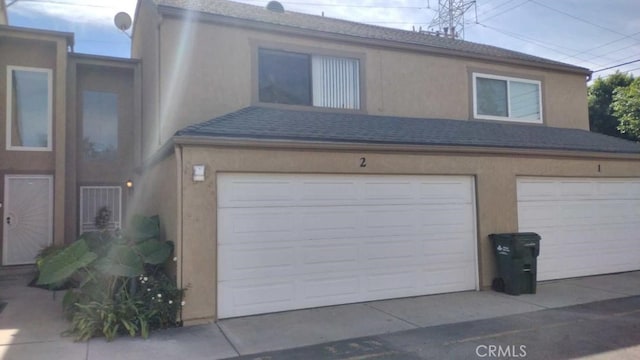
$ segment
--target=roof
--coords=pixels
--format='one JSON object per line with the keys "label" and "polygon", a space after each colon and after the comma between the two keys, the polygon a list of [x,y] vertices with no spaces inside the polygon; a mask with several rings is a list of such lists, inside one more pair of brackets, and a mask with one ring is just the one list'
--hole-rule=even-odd
{"label": "roof", "polygon": [[316,34],[330,34],[344,36],[357,41],[373,40],[390,44],[403,44],[421,48],[427,51],[453,52],[459,55],[509,62],[526,62],[536,66],[550,67],[563,70],[581,73],[588,75],[592,72],[588,69],[535,56],[493,46],[410,31],[371,25],[319,16],[287,11],[280,13],[268,10],[263,7],[222,0],[153,0],[163,12],[174,10],[190,10],[217,17],[247,21],[254,23],[268,24],[292,30],[302,30],[311,31]]}
{"label": "roof", "polygon": [[518,149],[555,150],[632,154],[640,154],[640,144],[605,135],[578,129],[558,128],[536,125],[474,121],[411,118],[388,116],[379,116],[356,113],[340,113],[305,110],[295,110],[261,107],[248,107],[196,125],[189,126],[177,132],[176,137],[228,138],[266,140],[282,140],[339,143],[438,146],[459,146]]}
{"label": "roof", "polygon": [[12,32],[25,34],[32,35],[38,35],[64,38],[69,46],[74,46],[74,34],[69,32],[65,32],[49,30],[38,29],[22,27],[13,26],[5,25],[0,25],[0,32]]}

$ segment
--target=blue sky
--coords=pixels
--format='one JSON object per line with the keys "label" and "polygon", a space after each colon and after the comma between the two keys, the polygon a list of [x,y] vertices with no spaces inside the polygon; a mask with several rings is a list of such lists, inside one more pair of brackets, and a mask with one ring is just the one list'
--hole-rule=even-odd
{"label": "blue sky", "polygon": [[[493,45],[565,62],[597,70],[640,59],[640,0],[476,0],[476,6],[469,9],[465,16],[465,40]],[[11,25],[41,28],[75,33],[76,41],[75,52],[122,57],[129,57],[129,38],[113,26],[113,15],[122,10],[134,16],[136,0],[17,0],[5,0],[8,4],[9,21]],[[438,0],[280,0],[287,10],[327,16],[377,25],[407,29],[428,28],[437,11]],[[627,71],[640,77],[640,61],[605,71],[598,72],[593,76],[604,76],[616,70]],[[267,0],[237,0],[246,3],[264,6]]]}

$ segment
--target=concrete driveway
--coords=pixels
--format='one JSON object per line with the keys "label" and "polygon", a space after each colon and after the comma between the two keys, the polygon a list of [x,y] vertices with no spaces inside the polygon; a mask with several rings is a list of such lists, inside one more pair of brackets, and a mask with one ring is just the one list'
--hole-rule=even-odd
{"label": "concrete driveway", "polygon": [[[513,296],[488,291],[454,293],[329,307],[223,320],[212,324],[154,332],[148,340],[121,337],[110,344],[99,338],[81,344],[59,335],[68,327],[59,310],[62,292],[55,293],[25,286],[30,279],[20,275],[0,277],[0,300],[8,303],[0,315],[0,359],[45,359],[58,358],[76,360],[155,359],[216,359],[242,356],[247,359],[352,358],[374,358],[392,359],[497,357],[492,355],[520,355],[518,345],[528,347],[527,358],[563,358],[579,356],[640,356],[640,352],[632,346],[640,345],[640,297],[640,271],[617,274],[539,283],[537,294]],[[571,348],[553,352],[558,340],[570,336],[562,343]],[[572,342],[570,337],[579,338],[578,342]]]}

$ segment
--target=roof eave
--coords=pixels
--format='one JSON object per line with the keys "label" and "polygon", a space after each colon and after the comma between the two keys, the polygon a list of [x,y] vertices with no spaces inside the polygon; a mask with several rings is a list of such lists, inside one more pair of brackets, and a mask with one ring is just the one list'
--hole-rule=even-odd
{"label": "roof eave", "polygon": [[539,157],[553,157],[591,159],[626,160],[640,160],[640,153],[625,153],[569,150],[539,149],[504,147],[467,146],[455,145],[419,145],[401,144],[344,142],[268,139],[260,139],[241,137],[179,135],[172,138],[173,144],[182,145],[224,147],[236,147],[274,149],[296,149],[358,151],[393,152],[408,153],[451,154],[460,154],[472,156],[485,155],[509,155]]}
{"label": "roof eave", "polygon": [[0,25],[0,31],[14,32],[20,34],[30,35],[49,36],[57,38],[64,38],[66,41],[68,46],[73,47],[74,45],[74,34],[69,32],[62,32],[58,31],[37,29],[21,27],[6,25]]}
{"label": "roof eave", "polygon": [[190,19],[237,27],[241,27],[260,31],[264,31],[316,38],[324,40],[337,41],[402,50],[421,52],[426,52],[433,55],[465,57],[465,58],[495,62],[506,64],[532,67],[578,74],[590,77],[593,72],[588,69],[571,65],[543,63],[518,59],[508,59],[463,51],[411,43],[380,39],[376,39],[343,34],[326,32],[252,20],[179,8],[163,5],[158,5],[158,10],[161,15],[165,16],[182,17],[189,13]]}

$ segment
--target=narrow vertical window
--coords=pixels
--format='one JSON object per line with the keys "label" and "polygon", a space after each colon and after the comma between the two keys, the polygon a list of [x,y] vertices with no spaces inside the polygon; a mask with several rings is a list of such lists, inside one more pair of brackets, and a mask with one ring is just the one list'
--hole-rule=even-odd
{"label": "narrow vertical window", "polygon": [[8,150],[43,151],[48,151],[52,149],[52,71],[48,69],[31,68],[8,66],[7,71],[7,103],[6,142]]}
{"label": "narrow vertical window", "polygon": [[113,160],[117,158],[118,142],[118,97],[115,93],[92,91],[84,91],[82,94],[82,129],[83,135],[82,139],[84,156],[85,160]]}

